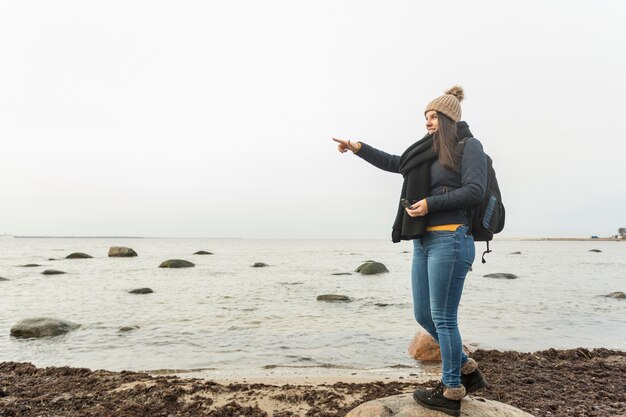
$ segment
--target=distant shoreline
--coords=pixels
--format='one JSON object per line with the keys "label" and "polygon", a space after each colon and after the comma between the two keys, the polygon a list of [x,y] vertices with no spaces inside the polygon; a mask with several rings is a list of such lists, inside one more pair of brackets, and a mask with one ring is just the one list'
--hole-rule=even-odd
{"label": "distant shoreline", "polygon": [[[366,238],[362,239],[342,238],[297,238],[293,239],[287,238],[254,238],[232,237],[181,237],[159,236],[50,236],[0,235],[1,240],[16,239],[200,239],[223,240],[240,240],[244,239],[249,240],[386,240],[379,238]],[[626,238],[606,237],[599,237],[595,238],[587,237],[495,237],[494,240],[509,241],[622,241],[626,242]]]}
{"label": "distant shoreline", "polygon": [[144,239],[144,237],[134,236],[12,236],[12,238],[19,239],[98,239],[102,238],[123,239]]}
{"label": "distant shoreline", "polygon": [[25,239],[243,239],[239,237],[163,237],[155,236],[157,237],[135,236],[11,236],[6,238]]}
{"label": "distant shoreline", "polygon": [[626,242],[626,239],[620,238],[607,237],[589,238],[575,238],[570,237],[566,238],[524,238],[520,240],[527,241],[622,241]]}

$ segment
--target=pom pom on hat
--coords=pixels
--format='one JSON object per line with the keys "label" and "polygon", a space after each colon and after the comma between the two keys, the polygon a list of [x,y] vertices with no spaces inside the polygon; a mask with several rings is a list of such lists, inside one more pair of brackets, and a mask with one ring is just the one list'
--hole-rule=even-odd
{"label": "pom pom on hat", "polygon": [[445,94],[450,94],[456,97],[459,102],[461,102],[464,98],[464,91],[462,87],[457,85],[456,85],[445,91]]}
{"label": "pom pom on hat", "polygon": [[462,113],[460,103],[464,98],[464,91],[462,87],[456,85],[445,91],[445,94],[432,100],[426,107],[424,113],[433,110],[444,114],[449,117],[455,122],[460,121]]}

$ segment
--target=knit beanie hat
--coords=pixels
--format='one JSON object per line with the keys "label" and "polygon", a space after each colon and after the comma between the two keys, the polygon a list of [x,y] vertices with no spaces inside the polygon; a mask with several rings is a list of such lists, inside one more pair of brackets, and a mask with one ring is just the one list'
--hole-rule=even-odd
{"label": "knit beanie hat", "polygon": [[424,113],[433,110],[440,112],[451,118],[455,122],[459,122],[461,119],[461,108],[460,103],[464,97],[464,93],[463,88],[457,85],[444,92],[445,94],[432,100],[426,107]]}

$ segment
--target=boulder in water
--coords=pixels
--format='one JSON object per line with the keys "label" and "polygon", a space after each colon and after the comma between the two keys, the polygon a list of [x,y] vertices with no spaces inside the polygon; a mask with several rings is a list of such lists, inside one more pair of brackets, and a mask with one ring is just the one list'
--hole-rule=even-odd
{"label": "boulder in water", "polygon": [[615,291],[617,292],[612,292],[605,296],[607,297],[617,299],[626,299],[626,295],[625,293],[620,291]]}
{"label": "boulder in water", "polygon": [[590,249],[589,252],[601,253],[602,251],[598,249]]}
{"label": "boulder in water", "polygon": [[108,257],[135,257],[139,255],[132,248],[119,246],[114,246],[109,249],[108,253]]}
{"label": "boulder in water", "polygon": [[0,277],[0,282],[3,281],[9,281],[9,279],[2,277]]}
{"label": "boulder in water", "polygon": [[77,252],[75,253],[71,253],[70,255],[66,256],[66,259],[88,259],[93,257],[85,253]]}
{"label": "boulder in water", "polygon": [[44,317],[42,318],[30,318],[22,320],[17,323],[11,328],[10,333],[11,336],[21,338],[31,338],[57,336],[79,328],[80,325],[72,322],[51,318]]}
{"label": "boulder in water", "polygon": [[201,250],[196,252],[195,251],[194,255],[213,255],[213,253],[208,251]]}
{"label": "boulder in water", "polygon": [[139,329],[140,327],[136,325],[132,325],[134,326],[124,326],[119,328],[118,331],[119,332],[121,333],[133,331]]}
{"label": "boulder in water", "polygon": [[510,254],[515,255],[520,255],[523,253],[520,251],[515,251],[517,252],[513,252]]}
{"label": "boulder in water", "polygon": [[149,294],[155,292],[150,288],[137,288],[139,289],[134,289],[128,292],[128,293],[133,294]]}
{"label": "boulder in water", "polygon": [[334,302],[348,302],[352,301],[350,297],[344,295],[330,294],[325,294],[321,295],[317,295],[317,301]]}
{"label": "boulder in water", "polygon": [[489,278],[509,279],[515,279],[519,277],[514,274],[508,273],[490,273],[492,274],[487,274],[483,276]]}
{"label": "boulder in water", "polygon": [[379,262],[373,261],[367,261],[361,265],[354,271],[366,275],[372,275],[384,273],[390,272],[385,265]]}
{"label": "boulder in water", "polygon": [[[410,356],[417,360],[426,361],[441,361],[441,355],[439,345],[427,331],[423,330],[419,330],[413,338],[408,347],[408,352]],[[463,343],[463,351],[469,356],[473,349]]]}
{"label": "boulder in water", "polygon": [[408,352],[410,356],[417,360],[428,361],[441,361],[441,356],[440,349],[438,344],[428,332],[424,331],[418,331],[413,338],[408,348]]}
{"label": "boulder in water", "polygon": [[20,265],[20,267],[26,267],[24,268],[35,267],[39,267],[43,265],[35,264],[23,264],[25,265]]}
{"label": "boulder in water", "polygon": [[184,260],[176,259],[172,259],[163,262],[158,266],[161,268],[183,268],[194,267],[195,265],[194,263]]}
{"label": "boulder in water", "polygon": [[42,272],[42,274],[47,275],[55,275],[64,274],[67,272],[51,269],[47,269]]}
{"label": "boulder in water", "polygon": [[345,272],[341,273],[333,273],[330,275],[337,276],[348,276],[352,275],[352,274],[348,272]]}
{"label": "boulder in water", "polygon": [[256,268],[263,267],[268,267],[269,265],[265,263],[261,262],[256,262],[251,266]]}

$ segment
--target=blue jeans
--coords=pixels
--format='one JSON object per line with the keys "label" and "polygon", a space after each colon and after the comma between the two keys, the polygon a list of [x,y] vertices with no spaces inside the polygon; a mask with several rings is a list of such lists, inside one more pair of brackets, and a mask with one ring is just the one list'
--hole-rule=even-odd
{"label": "blue jeans", "polygon": [[413,296],[414,314],[417,321],[439,344],[442,358],[442,383],[449,387],[460,387],[461,367],[468,359],[462,348],[462,340],[458,327],[457,314],[466,276],[475,258],[474,241],[466,226],[461,226],[455,231],[428,231],[422,238],[414,240],[414,249],[411,275]]}

